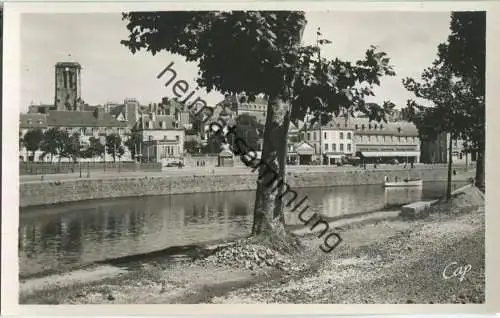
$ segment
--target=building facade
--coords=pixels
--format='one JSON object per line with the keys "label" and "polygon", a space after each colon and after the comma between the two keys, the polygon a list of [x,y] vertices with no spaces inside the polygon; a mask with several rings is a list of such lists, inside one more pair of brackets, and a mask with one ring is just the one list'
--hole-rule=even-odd
{"label": "building facade", "polygon": [[341,161],[343,157],[354,156],[360,157],[364,163],[414,162],[419,162],[420,158],[420,141],[418,137],[418,131],[412,123],[402,121],[388,122],[389,123],[371,121],[367,118],[341,117],[336,117],[329,123],[319,128],[319,126],[314,126],[307,131],[304,139],[314,147],[316,160],[319,160],[323,155],[323,164],[333,164]]}
{"label": "building facade", "polygon": [[217,105],[229,106],[231,110],[235,115],[236,117],[242,114],[247,114],[256,118],[261,124],[265,124],[267,109],[268,102],[265,98],[261,96],[257,96],[253,99],[251,99],[247,96],[243,94],[236,94],[232,95],[226,95],[224,100]]}
{"label": "building facade", "polygon": [[415,163],[420,162],[420,141],[417,128],[414,124],[403,121],[387,122],[389,123],[371,121],[367,118],[351,118],[349,121],[354,130],[355,136],[356,152],[356,156],[361,157],[364,163]]}
{"label": "building facade", "polygon": [[[334,164],[342,160],[342,157],[354,155],[356,151],[356,147],[354,141],[354,129],[342,118],[337,118],[320,128],[319,125],[313,127],[306,132],[306,140],[314,149],[317,160],[322,160],[323,164]],[[321,155],[324,157],[321,159]]]}
{"label": "building facade", "polygon": [[184,157],[185,128],[178,124],[174,117],[170,115],[156,115],[154,112],[149,114],[142,114],[141,118],[138,122],[135,128],[142,136],[142,142],[138,151],[142,158],[141,161],[146,162],[163,162],[170,159]]}
{"label": "building facade", "polygon": [[[440,133],[434,140],[428,141],[422,141],[421,146],[421,162],[430,164],[443,163],[448,163],[448,156],[451,135],[446,133]],[[476,152],[467,148],[464,141],[460,139],[451,140],[452,152],[452,162],[458,164],[471,164],[476,161]]]}
{"label": "building facade", "polygon": [[[94,111],[59,111],[55,110],[49,111],[45,114],[28,113],[20,115],[20,140],[22,140],[28,131],[38,129],[44,132],[52,128],[63,130],[67,132],[70,136],[77,132],[80,136],[80,143],[85,149],[90,143],[90,138],[93,137],[97,138],[112,134],[118,134],[123,142],[127,139],[130,131],[125,123],[120,122],[113,118],[110,114],[105,112],[101,108]],[[70,161],[70,158],[61,158],[43,153],[39,148],[35,153],[34,158],[31,153],[27,151],[24,145],[20,144],[19,159],[22,161],[44,162],[51,161]],[[94,161],[103,159],[106,161],[112,161],[112,156],[106,153],[104,158],[81,158],[81,161]],[[124,146],[125,152],[121,159],[127,161],[131,160],[129,151]]]}

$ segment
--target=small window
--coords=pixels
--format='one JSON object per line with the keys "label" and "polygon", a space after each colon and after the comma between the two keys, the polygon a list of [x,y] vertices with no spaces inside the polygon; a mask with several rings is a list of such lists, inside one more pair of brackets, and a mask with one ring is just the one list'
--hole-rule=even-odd
{"label": "small window", "polygon": [[148,138],[149,141],[152,141],[153,140],[153,136],[151,135],[149,135]]}
{"label": "small window", "polygon": [[340,152],[343,152],[344,150],[344,144],[340,144]]}
{"label": "small window", "polygon": [[349,131],[347,134],[347,139],[351,139],[351,134]]}
{"label": "small window", "polygon": [[180,138],[179,135],[176,135],[176,141],[179,141]]}
{"label": "small window", "polygon": [[167,140],[167,136],[165,135],[163,137],[165,138],[163,138],[165,142]]}
{"label": "small window", "polygon": [[336,149],[336,144],[332,144],[331,147],[332,145],[332,151],[334,151],[335,153]]}
{"label": "small window", "polygon": [[357,131],[358,127],[358,124],[355,124],[355,128]]}
{"label": "small window", "polygon": [[351,150],[351,144],[347,144],[347,151],[350,152]]}
{"label": "small window", "polygon": [[383,129],[383,124],[381,124],[380,127],[380,129]]}
{"label": "small window", "polygon": [[324,147],[325,151],[328,151],[328,144],[326,143],[325,142]]}
{"label": "small window", "polygon": [[309,133],[307,133],[307,140],[311,140],[311,134]]}
{"label": "small window", "polygon": [[324,139],[327,139],[327,132],[324,132]]}
{"label": "small window", "polygon": [[344,137],[343,132],[340,132],[340,139],[344,139]]}

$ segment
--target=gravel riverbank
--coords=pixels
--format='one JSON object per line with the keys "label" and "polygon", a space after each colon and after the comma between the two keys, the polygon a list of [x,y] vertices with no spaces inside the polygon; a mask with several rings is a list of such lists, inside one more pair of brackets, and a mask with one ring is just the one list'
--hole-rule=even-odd
{"label": "gravel riverbank", "polygon": [[[319,240],[312,234],[301,237],[305,248],[303,252],[292,255],[278,254],[259,245],[231,244],[217,250],[212,255],[195,260],[187,258],[176,262],[167,262],[161,257],[120,265],[119,273],[95,280],[83,279],[64,286],[47,282],[40,288],[34,288],[29,281],[21,283],[20,304],[58,304],[167,303],[480,303],[484,302],[485,278],[485,228],[484,199],[476,195],[474,187],[468,192],[454,199],[451,204],[442,204],[434,208],[435,213],[422,220],[406,221],[398,217],[385,220],[376,219],[347,224],[338,228],[343,238],[342,244],[330,254],[323,254],[318,247]],[[465,268],[469,264],[470,268],[461,281],[460,276],[448,278],[459,267]]]}

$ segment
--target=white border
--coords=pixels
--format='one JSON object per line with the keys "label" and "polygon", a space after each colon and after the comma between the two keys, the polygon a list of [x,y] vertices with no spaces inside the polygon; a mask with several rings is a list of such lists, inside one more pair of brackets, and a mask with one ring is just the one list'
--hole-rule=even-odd
{"label": "white border", "polygon": [[[492,313],[499,310],[498,296],[499,276],[495,271],[499,266],[498,242],[500,237],[496,232],[499,224],[500,214],[495,208],[500,197],[495,195],[497,186],[494,182],[500,176],[493,165],[495,155],[500,153],[493,137],[500,135],[500,126],[495,122],[500,114],[499,90],[497,86],[500,75],[500,56],[499,52],[500,24],[497,18],[500,11],[500,4],[495,2],[438,2],[424,3],[326,2],[283,1],[277,2],[241,2],[178,1],[180,2],[147,3],[118,2],[108,3],[71,3],[67,2],[49,3],[32,2],[28,3],[4,3],[3,109],[2,176],[2,247],[1,288],[2,314],[43,315],[120,315],[159,315],[167,313],[171,315],[204,315],[229,314],[238,315],[287,314],[291,315],[306,314],[368,314],[453,313]],[[19,182],[18,169],[18,133],[20,90],[20,14],[27,12],[52,13],[87,12],[117,12],[139,10],[226,10],[232,9],[267,10],[284,8],[291,10],[318,11],[332,10],[339,11],[432,11],[487,10],[487,106],[487,148],[486,161],[487,203],[486,275],[487,279],[486,304],[482,305],[303,305],[129,305],[122,306],[110,305],[98,305],[18,306],[18,259],[17,255]]]}

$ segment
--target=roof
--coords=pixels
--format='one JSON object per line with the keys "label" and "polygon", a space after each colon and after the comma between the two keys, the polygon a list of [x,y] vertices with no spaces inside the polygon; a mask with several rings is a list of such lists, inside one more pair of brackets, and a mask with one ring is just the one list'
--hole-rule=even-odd
{"label": "roof", "polygon": [[[389,123],[372,121],[367,118],[355,117],[344,118],[346,117],[337,117],[327,124],[322,126],[322,129],[352,130],[358,135],[380,135],[403,136],[418,136],[418,129],[413,123],[405,121],[387,122]],[[315,125],[309,130],[318,130],[319,125]]]}
{"label": "roof", "polygon": [[101,106],[93,106],[86,104],[83,106],[83,110],[86,111],[93,111],[97,108]]}
{"label": "roof", "polygon": [[47,118],[48,126],[75,127],[127,127],[126,123],[116,120],[111,114],[101,111],[101,119],[98,119],[96,112],[88,111],[50,111]]}
{"label": "roof", "polygon": [[[154,120],[148,115],[143,115],[142,120],[138,120],[137,129],[144,130],[184,130],[176,125],[177,123],[173,115],[156,115],[156,119]],[[151,124],[153,126],[150,126],[150,122]]]}
{"label": "roof", "polygon": [[29,113],[27,114],[20,114],[20,128],[31,129],[42,129],[47,127],[47,116],[46,114],[36,113]]}
{"label": "roof", "polygon": [[113,117],[115,117],[119,115],[120,113],[125,112],[125,105],[118,105],[110,107],[109,112]]}
{"label": "roof", "polygon": [[294,153],[303,154],[305,155],[310,154],[314,154],[314,148],[312,145],[305,141],[302,141],[294,145],[291,152]]}

